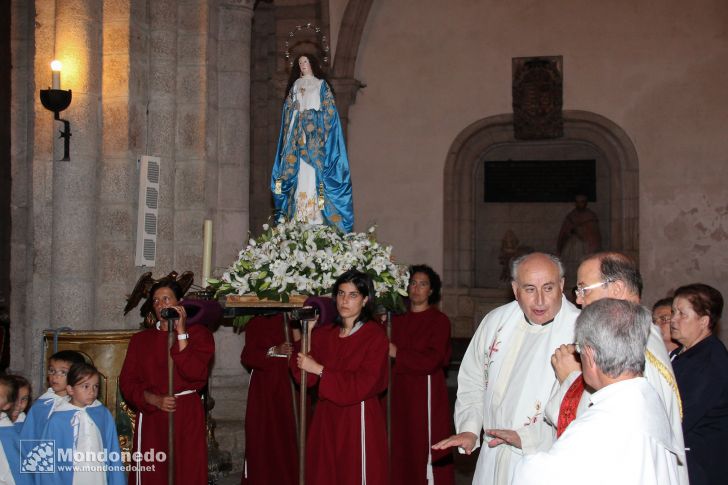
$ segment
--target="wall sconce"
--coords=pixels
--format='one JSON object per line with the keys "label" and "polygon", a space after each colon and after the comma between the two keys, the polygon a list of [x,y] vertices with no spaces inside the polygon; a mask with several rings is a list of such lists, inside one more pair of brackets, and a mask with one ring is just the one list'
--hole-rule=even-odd
{"label": "wall sconce", "polygon": [[70,128],[70,121],[59,118],[59,113],[64,110],[70,105],[72,98],[72,90],[60,90],[60,79],[61,63],[55,59],[51,64],[52,74],[52,89],[40,90],[40,99],[43,106],[54,113],[54,119],[63,122],[65,128],[60,131],[60,138],[64,138],[64,156],[60,161],[70,161],[69,155],[70,149],[70,139],[71,135]]}

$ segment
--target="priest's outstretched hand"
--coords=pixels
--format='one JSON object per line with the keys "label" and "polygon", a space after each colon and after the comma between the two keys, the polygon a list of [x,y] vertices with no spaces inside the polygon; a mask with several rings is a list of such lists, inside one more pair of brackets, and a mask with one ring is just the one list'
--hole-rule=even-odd
{"label": "priest's outstretched hand", "polygon": [[452,436],[433,445],[431,449],[441,450],[456,446],[463,449],[462,450],[465,454],[470,455],[475,447],[477,440],[477,436],[471,432],[464,432]]}
{"label": "priest's outstretched hand", "polygon": [[520,449],[522,446],[520,437],[516,431],[503,429],[486,429],[486,435],[493,438],[487,442],[489,448],[493,448],[502,444],[510,445]]}

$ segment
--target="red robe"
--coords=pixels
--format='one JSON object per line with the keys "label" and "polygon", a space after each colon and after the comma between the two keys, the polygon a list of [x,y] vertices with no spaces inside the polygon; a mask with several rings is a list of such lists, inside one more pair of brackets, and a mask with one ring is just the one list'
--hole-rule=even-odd
{"label": "red robe", "polygon": [[290,375],[288,371],[288,359],[266,356],[270,347],[279,345],[285,341],[282,314],[269,317],[255,317],[245,327],[245,344],[241,356],[241,363],[251,371],[245,418],[245,427],[246,445],[244,467],[241,484],[246,485],[294,485],[298,483],[298,457],[297,434],[293,410]]}
{"label": "red robe", "polygon": [[[366,473],[366,484],[388,485],[386,420],[379,396],[387,387],[388,376],[387,372],[388,342],[384,328],[375,322],[367,322],[358,331],[344,338],[339,337],[339,326],[319,327],[313,331],[310,355],[324,367],[323,377],[308,373],[308,386],[319,384],[318,394],[319,398],[307,438],[306,459],[306,483],[313,485],[362,485],[362,469]],[[300,373],[295,360],[291,358],[291,369],[296,379],[300,379]],[[366,442],[362,453],[362,437]]]}
{"label": "red robe", "polygon": [[[447,316],[433,306],[422,312],[404,314],[393,318],[392,327],[392,343],[397,346],[396,360],[392,370],[391,406],[392,484],[402,484],[427,485],[427,471],[428,455],[431,445],[452,435],[451,416],[444,371],[449,362],[451,352],[450,341],[450,322]],[[450,450],[432,451],[432,460],[435,485],[454,485],[454,470]],[[428,375],[430,379],[431,438],[428,435]]]}
{"label": "red robe", "polygon": [[[127,403],[137,411],[134,435],[133,450],[143,452],[152,449],[168,453],[168,414],[147,403],[144,398],[144,391],[164,395],[168,393],[167,348],[167,333],[153,328],[137,333],[131,338],[119,380],[121,391]],[[207,446],[204,410],[199,394],[193,392],[177,397],[174,416],[175,452],[175,484],[207,485]],[[208,329],[200,324],[188,327],[189,338],[187,347],[180,352],[177,339],[170,350],[174,364],[174,387],[175,393],[191,390],[198,391],[206,385],[215,347],[212,335]],[[154,465],[154,470],[140,473],[140,483],[144,485],[167,485],[167,462],[140,461],[145,468]],[[129,484],[137,484],[137,473],[129,472]],[[141,447],[139,442],[141,422]]]}

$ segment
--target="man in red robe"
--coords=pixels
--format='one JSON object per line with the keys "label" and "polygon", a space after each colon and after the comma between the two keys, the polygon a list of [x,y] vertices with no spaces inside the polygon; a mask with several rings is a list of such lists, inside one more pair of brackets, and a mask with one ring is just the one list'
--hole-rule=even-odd
{"label": "man in red robe", "polygon": [[[203,485],[207,483],[207,446],[204,411],[199,392],[206,385],[215,349],[214,340],[209,330],[203,325],[186,326],[186,313],[180,302],[183,293],[175,281],[155,285],[150,291],[155,312],[158,317],[162,308],[173,308],[181,315],[174,327],[175,342],[168,348],[167,320],[161,319],[156,326],[135,334],[130,341],[119,382],[124,399],[137,413],[134,434],[133,451],[141,453],[140,459],[132,462],[135,467],[129,474],[129,483],[140,485],[164,485],[168,483],[168,412],[174,412],[174,468],[175,484]],[[168,358],[170,354],[174,364],[173,385],[175,396],[168,396]],[[161,460],[162,453],[167,455]]]}
{"label": "man in red robe", "polygon": [[410,307],[408,313],[393,318],[390,356],[395,358],[393,369],[391,393],[391,467],[393,484],[434,485],[451,485],[455,483],[451,450],[431,450],[432,445],[452,435],[451,416],[444,371],[450,360],[450,320],[436,306],[440,299],[441,280],[435,271],[426,264],[410,267],[410,280],[408,288]]}
{"label": "man in red robe", "polygon": [[[298,483],[298,458],[297,433],[293,409],[294,404],[287,358],[291,355],[293,346],[285,340],[282,313],[272,316],[259,316],[252,319],[245,327],[245,344],[241,356],[241,364],[251,371],[245,418],[245,427],[246,445],[242,485],[294,485]],[[289,337],[288,342],[300,339],[300,331],[294,330]]]}

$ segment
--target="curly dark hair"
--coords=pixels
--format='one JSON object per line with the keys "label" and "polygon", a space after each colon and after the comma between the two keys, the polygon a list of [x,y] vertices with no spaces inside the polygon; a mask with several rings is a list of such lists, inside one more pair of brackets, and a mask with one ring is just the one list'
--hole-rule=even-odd
{"label": "curly dark hair", "polygon": [[325,73],[322,68],[320,63],[317,57],[311,54],[304,53],[297,56],[294,61],[292,66],[291,71],[286,89],[286,96],[290,95],[290,92],[296,80],[301,77],[301,73],[299,65],[299,61],[302,57],[306,57],[308,59],[311,66],[314,77],[321,79],[328,85],[333,97],[335,94],[334,90]]}
{"label": "curly dark hair", "polygon": [[428,277],[431,291],[431,293],[428,298],[428,304],[433,305],[438,303],[441,299],[441,288],[442,286],[440,277],[430,266],[423,264],[414,265],[409,268],[410,280],[417,273],[423,273]]}
{"label": "curly dark hair", "polygon": [[164,278],[153,285],[150,289],[147,299],[140,309],[140,315],[144,318],[146,318],[150,312],[154,317],[159,318],[159,316],[154,314],[153,303],[154,295],[159,288],[168,288],[172,290],[177,300],[181,300],[184,296],[184,291],[181,286],[176,280]]}

